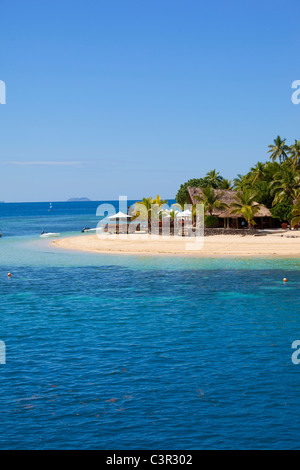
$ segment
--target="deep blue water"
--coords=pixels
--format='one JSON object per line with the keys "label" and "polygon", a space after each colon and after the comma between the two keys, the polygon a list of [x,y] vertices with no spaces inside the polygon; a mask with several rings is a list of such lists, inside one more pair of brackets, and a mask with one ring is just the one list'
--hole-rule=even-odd
{"label": "deep blue water", "polygon": [[[0,217],[0,226],[6,235],[0,241],[0,316],[0,339],[6,343],[6,364],[0,364],[1,402],[0,449],[278,449],[298,449],[300,424],[300,367],[291,363],[292,341],[300,339],[299,318],[299,260],[155,258],[136,256],[116,256],[66,252],[52,248],[49,242],[38,237],[41,216],[23,205]],[[69,232],[80,230],[88,220],[96,223],[95,213],[86,213],[83,207],[70,214],[50,214],[57,230],[63,233],[67,219]],[[15,232],[16,218],[23,233]],[[48,220],[50,231],[54,230],[53,224]],[[283,276],[288,278],[287,285],[282,282]]]}
{"label": "deep blue water", "polygon": [[[52,203],[52,210],[49,212],[50,203],[46,202],[34,203],[0,203],[0,229],[4,236],[40,234],[42,230],[49,232],[69,232],[73,231],[77,232],[88,226],[91,228],[96,227],[101,217],[96,217],[96,213],[97,207],[101,204],[112,204],[118,212],[119,208],[119,202],[115,201],[89,201],[87,202],[56,202]],[[128,201],[129,206],[136,201]],[[170,200],[171,205],[174,201]]]}

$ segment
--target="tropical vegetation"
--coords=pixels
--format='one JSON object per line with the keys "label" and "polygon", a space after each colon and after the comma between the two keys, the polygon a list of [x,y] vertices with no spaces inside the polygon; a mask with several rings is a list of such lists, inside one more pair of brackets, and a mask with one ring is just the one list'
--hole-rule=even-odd
{"label": "tropical vegetation", "polygon": [[207,186],[202,189],[202,196],[197,197],[198,201],[204,204],[204,208],[205,214],[207,211],[211,217],[213,214],[214,209],[224,210],[228,208],[226,204],[221,201],[221,196],[216,192],[212,186]]}
{"label": "tropical vegetation", "polygon": [[254,194],[251,190],[247,190],[243,192],[238,192],[235,197],[235,201],[231,205],[231,214],[241,214],[247,222],[249,229],[257,223],[254,220],[255,215],[256,215],[260,208],[260,205],[256,203]]}
{"label": "tropical vegetation", "polygon": [[292,211],[292,215],[293,217],[291,222],[293,227],[295,225],[300,223],[300,199],[298,199],[294,205]]}
{"label": "tropical vegetation", "polygon": [[[215,169],[207,173],[203,177],[191,179],[181,185],[176,195],[176,201],[181,204],[188,203],[189,199],[187,188],[188,186],[202,188],[202,193],[206,192],[204,199],[207,212],[212,215],[212,206],[216,207],[218,201],[213,202],[213,189],[234,190],[239,193],[238,198],[245,198],[237,200],[232,208],[234,210],[240,210],[246,220],[250,221],[251,226],[254,222],[254,217],[258,210],[260,205],[263,205],[270,209],[273,218],[281,222],[286,222],[293,226],[295,217],[299,217],[297,210],[299,211],[300,189],[300,140],[295,139],[291,145],[288,145],[286,139],[279,136],[278,135],[266,150],[266,155],[270,158],[265,162],[259,161],[250,168],[249,172],[243,175],[239,174],[231,180],[225,178]],[[250,204],[250,199],[259,205],[255,204]]]}
{"label": "tropical vegetation", "polygon": [[[255,224],[254,218],[262,205],[269,209],[273,218],[281,223],[286,222],[293,226],[300,221],[300,140],[294,139],[294,143],[288,145],[285,138],[277,136],[266,150],[266,155],[270,158],[265,162],[260,160],[251,167],[248,173],[243,175],[239,174],[233,179],[224,178],[215,168],[201,177],[190,179],[180,185],[176,195],[176,205],[168,211],[168,215],[173,219],[177,210],[184,210],[184,204],[190,204],[190,199],[187,187],[201,188],[201,196],[197,199],[205,205],[206,226],[216,226],[215,210],[225,211],[227,208],[231,214],[242,214],[250,228]],[[132,216],[142,218],[149,221],[154,218],[163,217],[165,210],[166,200],[157,195],[156,198],[147,197],[136,203],[131,209]],[[236,191],[234,200],[228,208],[222,201],[222,191],[214,190]],[[193,214],[195,214],[195,207],[193,207]]]}

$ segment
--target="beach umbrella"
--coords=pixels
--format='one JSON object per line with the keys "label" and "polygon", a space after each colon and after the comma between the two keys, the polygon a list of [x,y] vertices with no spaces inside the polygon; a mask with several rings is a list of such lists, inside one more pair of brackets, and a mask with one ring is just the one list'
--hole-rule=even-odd
{"label": "beach umbrella", "polygon": [[108,219],[109,219],[116,224],[121,225],[127,224],[127,221],[131,219],[131,216],[122,212],[118,212],[118,213],[108,217]]}
{"label": "beach umbrella", "polygon": [[159,213],[165,216],[170,215],[170,213],[171,211],[167,209],[163,209],[159,210]]}
{"label": "beach umbrella", "polygon": [[131,216],[127,214],[120,212],[118,212],[118,213],[107,218],[110,219],[122,219],[131,218]]}
{"label": "beach umbrella", "polygon": [[192,214],[190,210],[189,209],[185,209],[187,210],[180,212],[176,214],[176,217],[180,218],[191,217]]}

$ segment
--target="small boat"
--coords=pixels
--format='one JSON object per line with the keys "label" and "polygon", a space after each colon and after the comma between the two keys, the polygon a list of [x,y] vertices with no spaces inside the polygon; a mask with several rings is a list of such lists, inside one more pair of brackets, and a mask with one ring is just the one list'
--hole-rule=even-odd
{"label": "small boat", "polygon": [[84,232],[96,231],[97,229],[97,227],[93,228],[86,227],[82,230],[82,234]]}
{"label": "small boat", "polygon": [[48,211],[52,211],[52,203],[50,203]]}
{"label": "small boat", "polygon": [[53,237],[57,237],[61,234],[59,233],[45,232],[43,231],[40,236],[40,237],[44,238]]}

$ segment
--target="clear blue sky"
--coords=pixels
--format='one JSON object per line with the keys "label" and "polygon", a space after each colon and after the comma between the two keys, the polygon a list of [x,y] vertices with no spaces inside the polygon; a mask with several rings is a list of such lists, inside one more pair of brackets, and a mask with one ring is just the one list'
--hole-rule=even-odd
{"label": "clear blue sky", "polygon": [[174,197],[180,184],[191,178],[204,176],[207,171],[216,168],[225,177],[232,179],[239,173],[245,173],[257,161],[267,160],[267,147],[278,134],[290,143],[300,138],[300,106],[291,104],[292,82],[300,78],[299,57],[300,33],[299,22],[300,0],[205,0],[0,0],[0,80],[5,80],[7,89],[6,105],[0,105],[0,201],[54,201],[84,196],[94,200],[115,199],[124,194],[130,199],[159,194],[163,197]]}

